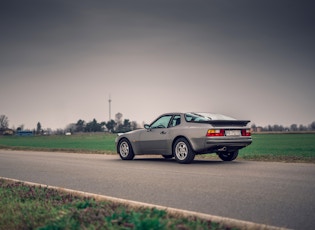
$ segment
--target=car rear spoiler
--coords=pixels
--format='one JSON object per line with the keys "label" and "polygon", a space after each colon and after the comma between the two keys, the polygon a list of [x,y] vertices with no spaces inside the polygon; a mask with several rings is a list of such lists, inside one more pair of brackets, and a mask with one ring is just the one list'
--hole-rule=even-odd
{"label": "car rear spoiler", "polygon": [[216,126],[245,126],[251,121],[249,120],[210,120],[208,121],[199,121],[196,123],[205,123],[210,124]]}

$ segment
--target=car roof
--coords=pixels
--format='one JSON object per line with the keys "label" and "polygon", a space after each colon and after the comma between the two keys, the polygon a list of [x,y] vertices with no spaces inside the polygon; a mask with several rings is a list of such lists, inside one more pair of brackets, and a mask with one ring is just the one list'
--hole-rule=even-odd
{"label": "car roof", "polygon": [[216,113],[202,112],[168,112],[170,113],[165,113],[159,116],[172,115],[177,115],[194,114],[205,117],[208,117],[214,120],[236,120],[235,118],[228,116],[227,116],[223,114]]}

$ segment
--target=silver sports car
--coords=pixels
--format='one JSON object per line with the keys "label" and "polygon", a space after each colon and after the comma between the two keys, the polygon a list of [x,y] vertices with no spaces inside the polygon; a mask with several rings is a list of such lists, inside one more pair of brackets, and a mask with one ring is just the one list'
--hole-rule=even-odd
{"label": "silver sports car", "polygon": [[169,113],[161,115],[149,125],[144,125],[144,129],[135,130],[118,135],[115,141],[118,153],[123,160],[132,160],[135,155],[154,154],[159,154],[166,158],[170,158],[175,157],[176,161],[180,163],[192,163],[196,154],[216,153],[223,161],[233,161],[238,155],[238,150],[251,144],[252,140],[250,130],[248,126],[249,120],[238,120],[221,114],[199,113],[192,113]]}

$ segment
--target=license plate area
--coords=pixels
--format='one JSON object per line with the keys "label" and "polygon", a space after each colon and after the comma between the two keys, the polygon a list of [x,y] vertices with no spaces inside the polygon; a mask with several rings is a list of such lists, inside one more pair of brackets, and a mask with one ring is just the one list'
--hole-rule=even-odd
{"label": "license plate area", "polygon": [[225,135],[228,136],[241,136],[241,130],[225,130]]}

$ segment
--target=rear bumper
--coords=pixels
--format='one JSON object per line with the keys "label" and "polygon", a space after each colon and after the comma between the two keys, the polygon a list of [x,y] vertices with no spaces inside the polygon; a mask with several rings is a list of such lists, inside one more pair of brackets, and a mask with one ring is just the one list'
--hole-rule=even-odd
{"label": "rear bumper", "polygon": [[252,139],[251,137],[233,138],[228,138],[224,137],[224,138],[210,138],[206,140],[206,146],[224,145],[233,146],[233,145],[242,146],[246,146],[252,143]]}
{"label": "rear bumper", "polygon": [[219,138],[221,137],[216,137],[212,138],[208,138],[206,139],[204,149],[197,150],[198,153],[215,153],[225,151],[230,151],[230,152],[239,150],[251,144],[252,142],[252,138],[250,137],[237,137],[233,138],[229,137],[230,138],[225,137]]}

